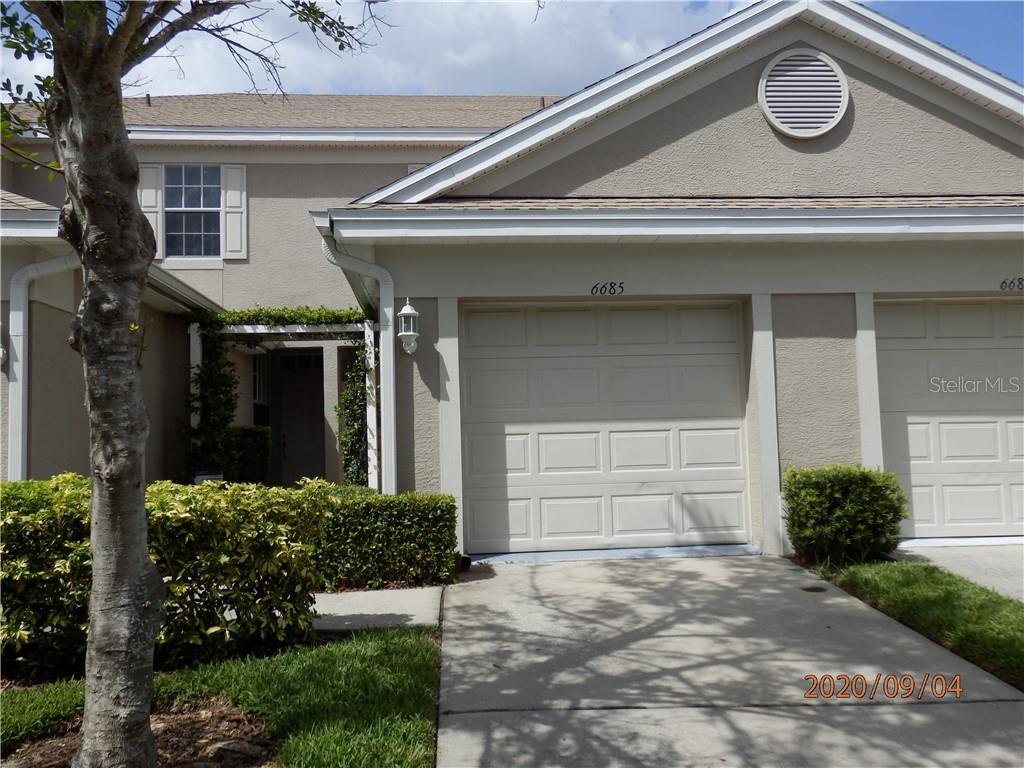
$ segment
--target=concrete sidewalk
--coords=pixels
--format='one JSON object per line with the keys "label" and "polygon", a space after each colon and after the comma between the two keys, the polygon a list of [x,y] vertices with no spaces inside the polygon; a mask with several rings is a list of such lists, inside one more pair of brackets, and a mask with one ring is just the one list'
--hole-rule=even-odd
{"label": "concrete sidewalk", "polygon": [[[538,766],[611,766],[774,765],[797,766],[1019,766],[1024,744],[1024,694],[781,558],[730,558],[511,565],[473,571],[468,580],[447,589],[444,610],[438,754],[439,768]],[[805,698],[806,675],[865,675],[869,688],[876,675],[961,676],[962,700],[925,695],[891,702],[878,693],[875,700]]]}
{"label": "concrete sidewalk", "polygon": [[315,595],[315,609],[318,615],[314,620],[314,626],[317,631],[333,632],[360,629],[402,626],[438,626],[443,586],[419,588],[365,591],[352,591],[337,593],[319,593]]}
{"label": "concrete sidewalk", "polygon": [[908,561],[929,563],[958,574],[978,584],[1024,602],[1024,544],[957,546],[931,547],[927,546],[901,547],[892,554],[895,558]]}

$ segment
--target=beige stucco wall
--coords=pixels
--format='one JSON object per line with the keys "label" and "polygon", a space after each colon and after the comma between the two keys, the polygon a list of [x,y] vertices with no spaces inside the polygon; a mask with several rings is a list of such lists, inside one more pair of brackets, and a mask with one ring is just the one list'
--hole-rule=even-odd
{"label": "beige stucco wall", "polygon": [[29,369],[28,477],[44,479],[63,471],[89,473],[89,430],[84,405],[84,386],[81,357],[67,345],[72,312],[33,300],[30,304],[29,332],[30,336]]}
{"label": "beige stucco wall", "polygon": [[440,439],[438,407],[440,398],[440,362],[436,346],[438,338],[437,301],[432,298],[412,298],[412,304],[419,313],[419,346],[414,355],[408,355],[402,350],[400,342],[396,344],[396,399],[398,471],[397,478],[399,491],[413,490],[435,492],[440,490]]}
{"label": "beige stucco wall", "polygon": [[[456,194],[470,196],[492,191],[499,196],[746,196],[911,194],[1020,192],[1024,187],[1023,134],[1018,130],[1016,144],[978,127],[963,117],[922,97],[938,89],[921,78],[914,78],[912,92],[850,62],[856,60],[867,66],[864,52],[830,36],[807,29],[798,40],[780,45],[772,53],[798,45],[818,46],[835,56],[846,75],[850,86],[850,107],[840,124],[825,136],[810,140],[789,139],[774,131],[764,118],[756,99],[757,84],[770,54],[624,128],[560,159],[575,138],[561,139],[540,151],[540,169],[520,179],[517,164],[462,187]],[[905,85],[906,73],[874,57],[873,62]],[[967,114],[977,114],[977,108],[961,99],[953,103]]]}
{"label": "beige stucco wall", "polygon": [[252,163],[246,166],[248,209],[248,259],[244,261],[224,261],[223,270],[186,270],[171,268],[172,272],[226,307],[320,305],[335,307],[355,306],[356,302],[342,273],[323,258],[320,247],[321,239],[310,219],[308,211],[336,206],[405,174],[406,165],[309,165]]}
{"label": "beige stucco wall", "polygon": [[[84,385],[81,358],[67,344],[70,323],[81,294],[80,276],[72,270],[32,281],[29,304],[28,477],[45,478],[62,471],[89,472],[88,423],[84,406]],[[142,360],[143,392],[150,420],[150,434],[146,451],[147,480],[183,478],[186,469],[181,428],[188,420],[188,378],[187,319],[144,304],[142,312],[145,336]],[[8,346],[10,277],[22,266],[53,258],[51,254],[30,246],[4,245],[0,294],[2,301],[3,343]],[[0,476],[6,478],[8,442],[8,361],[0,377]]]}
{"label": "beige stucco wall", "polygon": [[860,463],[860,435],[855,343],[856,331],[855,299],[851,293],[825,295],[775,295],[772,300],[775,351],[780,466],[818,466],[834,463]]}

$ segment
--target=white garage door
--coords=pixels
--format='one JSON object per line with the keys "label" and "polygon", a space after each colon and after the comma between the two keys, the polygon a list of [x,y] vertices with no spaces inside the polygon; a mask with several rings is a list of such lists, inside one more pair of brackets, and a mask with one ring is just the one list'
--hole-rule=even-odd
{"label": "white garage door", "polygon": [[742,426],[741,347],[737,307],[733,302],[710,305],[631,305],[469,306],[462,309],[461,344],[464,492],[467,550],[473,553],[669,545],[747,541],[746,447]]}
{"label": "white garage door", "polygon": [[905,525],[904,534],[918,537],[951,536],[1017,535],[1024,533],[1024,392],[1024,303],[1017,300],[883,302],[875,306],[885,466],[898,475],[911,497],[912,517]]}

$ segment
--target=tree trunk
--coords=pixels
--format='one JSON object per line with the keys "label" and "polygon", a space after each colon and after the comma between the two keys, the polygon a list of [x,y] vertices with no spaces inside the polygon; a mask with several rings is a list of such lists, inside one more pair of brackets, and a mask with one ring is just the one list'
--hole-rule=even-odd
{"label": "tree trunk", "polygon": [[142,393],[141,370],[142,338],[141,298],[149,265],[155,254],[154,234],[137,201],[138,163],[129,143],[122,112],[120,57],[111,55],[101,41],[106,35],[101,14],[90,37],[84,33],[81,45],[54,52],[55,91],[46,116],[59,161],[66,174],[67,198],[60,215],[59,234],[76,249],[83,263],[83,296],[69,341],[83,356],[92,476],[91,534],[92,584],[86,668],[86,695],[80,747],[73,764],[77,768],[134,768],[155,765],[155,747],[149,724],[152,689],[153,647],[163,610],[164,585],[148,553],[147,519],[144,504],[148,419]]}

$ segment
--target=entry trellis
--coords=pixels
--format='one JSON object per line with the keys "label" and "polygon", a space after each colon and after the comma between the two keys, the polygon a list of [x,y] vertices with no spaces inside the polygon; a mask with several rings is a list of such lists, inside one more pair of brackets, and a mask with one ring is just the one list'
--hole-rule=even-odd
{"label": "entry trellis", "polygon": [[[328,341],[339,347],[365,347],[367,359],[366,389],[367,479],[369,487],[379,489],[378,406],[376,393],[375,334],[379,327],[369,319],[361,322],[345,323],[263,324],[247,323],[223,324],[217,332],[222,341],[252,348],[258,346],[268,351],[281,348],[309,346],[314,342]],[[190,324],[190,369],[195,370],[202,362],[202,346],[199,321]],[[193,426],[196,426],[197,414],[193,414]],[[193,389],[198,385],[193,377]]]}

